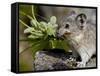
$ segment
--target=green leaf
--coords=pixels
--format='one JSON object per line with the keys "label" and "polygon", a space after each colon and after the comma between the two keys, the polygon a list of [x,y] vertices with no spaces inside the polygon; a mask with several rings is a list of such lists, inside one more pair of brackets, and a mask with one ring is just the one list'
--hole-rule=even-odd
{"label": "green leaf", "polygon": [[40,23],[41,28],[43,28],[43,29],[47,30],[47,23],[42,21]]}
{"label": "green leaf", "polygon": [[53,27],[55,30],[57,29],[58,25],[56,24],[54,24]]}
{"label": "green leaf", "polygon": [[44,35],[40,30],[40,32],[38,31],[34,31],[36,32],[32,32],[32,35],[40,37]]}
{"label": "green leaf", "polygon": [[30,23],[31,23],[32,26],[37,28],[37,21],[33,19],[32,19]]}
{"label": "green leaf", "polygon": [[52,16],[50,19],[50,23],[53,24],[57,23],[55,22],[57,21],[55,16]]}
{"label": "green leaf", "polygon": [[33,29],[35,28],[29,27],[25,29],[24,32],[25,33],[31,33],[32,31],[36,31]]}
{"label": "green leaf", "polygon": [[39,38],[39,36],[29,35],[28,38],[34,39]]}
{"label": "green leaf", "polygon": [[52,26],[53,25],[48,24],[47,30],[47,34],[50,35],[56,36],[55,35],[55,31]]}

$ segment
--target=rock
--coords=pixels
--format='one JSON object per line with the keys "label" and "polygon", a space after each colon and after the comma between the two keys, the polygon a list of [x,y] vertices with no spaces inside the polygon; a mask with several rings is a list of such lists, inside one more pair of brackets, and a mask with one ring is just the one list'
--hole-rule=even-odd
{"label": "rock", "polygon": [[[35,58],[34,64],[35,66],[35,71],[39,71],[54,70],[58,70],[71,69],[78,68],[76,67],[77,65],[77,61],[76,60],[72,58],[71,53],[67,53],[69,54],[62,52],[54,52],[50,51],[52,52],[48,51],[40,51],[36,53]],[[96,66],[95,63],[95,58],[93,62],[93,59],[91,64],[91,59],[89,63],[87,63],[88,68],[89,67],[93,67]]]}
{"label": "rock", "polygon": [[[34,65],[35,63],[35,70],[37,71],[50,70],[59,70],[73,68],[72,64],[71,66],[72,62],[74,62],[73,58],[72,61],[70,58],[69,60],[70,54],[68,54],[70,53],[66,54],[63,52],[56,52],[44,51],[40,51],[36,53],[35,58]],[[70,65],[69,66],[69,64],[70,64]]]}

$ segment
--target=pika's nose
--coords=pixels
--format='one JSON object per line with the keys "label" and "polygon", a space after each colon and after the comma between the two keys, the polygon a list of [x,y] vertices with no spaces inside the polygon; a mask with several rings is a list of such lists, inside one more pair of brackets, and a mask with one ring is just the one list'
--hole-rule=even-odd
{"label": "pika's nose", "polygon": [[63,36],[58,34],[57,33],[57,38],[61,38]]}
{"label": "pika's nose", "polygon": [[63,38],[63,35],[62,35],[57,32],[57,35],[56,35],[58,39]]}

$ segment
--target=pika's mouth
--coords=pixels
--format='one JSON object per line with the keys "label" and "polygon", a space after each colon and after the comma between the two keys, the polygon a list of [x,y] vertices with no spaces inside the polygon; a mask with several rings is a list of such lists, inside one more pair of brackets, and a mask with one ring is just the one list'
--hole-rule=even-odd
{"label": "pika's mouth", "polygon": [[72,33],[70,32],[65,32],[64,35],[70,35]]}
{"label": "pika's mouth", "polygon": [[57,35],[57,39],[59,39],[64,40],[65,38],[70,36],[71,32],[66,32],[62,35],[57,34],[59,35]]}
{"label": "pika's mouth", "polygon": [[64,40],[66,38],[63,36],[59,37],[56,38],[59,40]]}

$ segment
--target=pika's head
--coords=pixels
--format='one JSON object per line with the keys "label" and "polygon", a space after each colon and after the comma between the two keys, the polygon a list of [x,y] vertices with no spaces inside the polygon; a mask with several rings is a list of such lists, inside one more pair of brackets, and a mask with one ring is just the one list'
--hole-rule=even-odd
{"label": "pika's head", "polygon": [[77,14],[72,12],[73,13],[69,13],[71,14],[67,16],[63,16],[60,21],[59,24],[57,32],[57,37],[61,37],[59,38],[64,37],[69,37],[67,36],[72,37],[78,36],[81,32],[83,32],[84,31],[87,26],[86,27],[87,17],[84,13]]}

